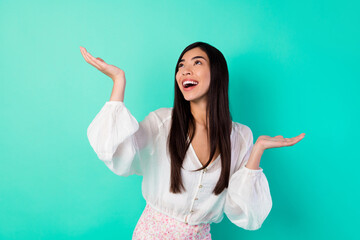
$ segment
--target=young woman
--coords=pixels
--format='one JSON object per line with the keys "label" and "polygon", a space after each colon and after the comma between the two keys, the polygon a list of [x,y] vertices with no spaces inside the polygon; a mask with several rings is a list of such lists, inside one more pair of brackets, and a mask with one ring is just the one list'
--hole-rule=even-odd
{"label": "young woman", "polygon": [[133,239],[211,239],[210,226],[212,222],[219,223],[225,213],[231,222],[240,227],[249,230],[259,229],[273,206],[267,179],[259,165],[264,149],[291,146],[303,139],[304,134],[291,138],[260,136],[254,145],[251,129],[244,124],[233,122],[229,111],[228,92],[229,77],[226,61],[222,53],[214,47],[204,42],[195,42],[184,49],[177,62],[175,70],[175,91],[174,106],[170,108],[161,108],[149,113],[140,123],[134,118],[124,104],[125,76],[124,71],[107,63],[100,58],[95,58],[87,52],[85,48],[80,47],[82,54],[86,61],[113,79],[114,85],[110,99],[103,107],[88,127],[87,133],[89,141],[99,159],[103,161],[110,170],[121,176],[135,174],[143,176],[142,192],[147,204],[134,230]]}

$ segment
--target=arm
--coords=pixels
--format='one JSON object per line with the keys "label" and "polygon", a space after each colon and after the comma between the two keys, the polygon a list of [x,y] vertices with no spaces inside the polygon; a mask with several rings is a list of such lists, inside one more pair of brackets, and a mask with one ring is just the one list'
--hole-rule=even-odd
{"label": "arm", "polygon": [[88,127],[87,134],[90,144],[96,153],[99,159],[103,161],[111,171],[120,176],[127,176],[132,174],[143,175],[143,170],[151,159],[150,156],[153,151],[154,145],[154,141],[158,133],[158,119],[155,113],[153,112],[146,116],[144,120],[139,123],[131,114],[122,101],[107,101],[103,107]]}
{"label": "arm", "polygon": [[[87,129],[87,134],[90,144],[100,159],[115,173],[122,176],[126,176],[132,174],[142,174],[143,165],[148,158],[147,155],[149,150],[151,151],[153,144],[152,140],[157,131],[157,120],[154,113],[150,113],[142,122],[138,123],[125,106],[124,102],[124,94],[126,82],[124,71],[116,66],[107,63],[102,59],[93,57],[85,48],[80,47],[81,52],[85,60],[90,64],[111,78],[114,84],[110,99],[96,116]],[[146,156],[144,160],[140,160],[140,155]]]}
{"label": "arm", "polygon": [[113,80],[114,83],[110,99],[110,101],[119,101],[124,102],[124,98],[125,86],[126,84],[124,80],[122,80],[126,78],[118,77],[114,77]]}
{"label": "arm", "polygon": [[96,153],[99,159],[103,161],[110,170],[116,174],[122,176],[126,176],[134,174],[143,175],[144,164],[149,160],[149,151],[152,151],[153,145],[152,141],[158,131],[157,119],[154,113],[150,113],[144,120],[139,123],[132,115],[123,102],[124,98],[125,83],[124,76],[117,76],[112,79],[114,83],[110,101],[106,102],[103,107],[88,127],[87,134],[90,144]]}
{"label": "arm", "polygon": [[231,222],[238,226],[247,230],[254,230],[259,229],[269,214],[272,207],[272,201],[268,182],[262,168],[255,169],[251,169],[249,163],[250,155],[255,152],[253,142],[253,136],[250,128],[246,126],[241,131],[243,137],[245,142],[246,149],[245,153],[240,155],[238,160],[240,163],[235,172],[230,178],[229,185],[227,191],[224,209],[225,213]]}
{"label": "arm", "polygon": [[260,168],[259,166],[261,157],[262,157],[264,151],[262,147],[256,143],[255,144],[252,149],[249,159],[246,165],[247,168],[254,170],[259,170]]}

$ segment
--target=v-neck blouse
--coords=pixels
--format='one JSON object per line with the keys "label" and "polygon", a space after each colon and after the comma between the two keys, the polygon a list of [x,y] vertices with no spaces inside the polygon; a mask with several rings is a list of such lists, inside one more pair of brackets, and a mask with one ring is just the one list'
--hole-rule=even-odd
{"label": "v-neck blouse", "polygon": [[[204,166],[201,162],[196,153],[194,148],[193,147],[191,142],[190,142],[189,146],[190,152],[191,150],[195,159],[195,161],[199,163],[199,168]],[[221,154],[220,154],[211,162],[210,162],[209,166],[206,168],[211,168],[212,165],[215,164],[216,161],[221,158]],[[187,136],[188,140],[189,142],[190,140],[189,136],[188,138]],[[232,137],[232,132],[234,131],[231,131],[231,135]]]}
{"label": "v-neck blouse", "polygon": [[[194,166],[195,165],[196,165],[196,169],[204,167],[203,166],[203,165],[197,156],[194,148],[193,147],[192,143],[189,144],[189,150],[187,151],[191,151],[191,153],[189,157],[192,161]],[[219,154],[209,165],[206,169],[206,171],[209,171],[210,169],[210,172],[215,170],[221,170],[221,162],[220,157],[221,159],[221,154]],[[232,122],[232,130],[230,136],[231,140],[233,137],[233,130],[235,126],[235,124],[236,123]],[[167,108],[169,112],[170,111],[173,109],[171,108]],[[211,165],[215,165],[216,164],[215,168]],[[193,169],[186,169],[189,170],[195,170]],[[171,117],[171,112],[170,113],[170,119]],[[190,140],[189,138],[188,136],[188,140]],[[186,161],[186,158],[185,159]]]}
{"label": "v-neck blouse", "polygon": [[170,193],[170,174],[171,166],[170,155],[166,144],[171,125],[172,108],[160,108],[151,112],[140,123],[133,116],[122,101],[107,101],[90,124],[87,130],[87,135],[91,146],[97,155],[112,172],[120,176],[138,175],[143,176],[142,185],[142,193],[144,198],[149,205],[160,212],[180,221],[192,225],[197,225],[203,223],[218,223],[223,219],[224,213],[233,224],[248,230],[255,230],[260,228],[270,212],[272,205],[272,201],[268,181],[261,167],[256,170],[245,167],[253,147],[253,134],[249,127],[240,123],[232,122],[231,141],[231,164],[229,186],[223,192],[216,196],[212,192],[220,176],[221,170],[221,154],[202,171],[192,172],[203,166],[191,145],[186,153],[181,171],[183,183],[186,190],[178,194]]}

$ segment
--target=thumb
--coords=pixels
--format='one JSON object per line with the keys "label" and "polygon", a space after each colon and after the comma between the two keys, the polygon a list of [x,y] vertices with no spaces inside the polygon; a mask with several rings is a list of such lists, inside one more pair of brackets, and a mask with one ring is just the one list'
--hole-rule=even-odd
{"label": "thumb", "polygon": [[106,62],[104,60],[99,57],[96,58],[103,62]]}

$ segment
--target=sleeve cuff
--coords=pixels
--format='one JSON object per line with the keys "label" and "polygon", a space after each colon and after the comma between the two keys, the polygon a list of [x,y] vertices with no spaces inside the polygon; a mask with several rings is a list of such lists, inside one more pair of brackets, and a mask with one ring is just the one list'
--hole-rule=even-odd
{"label": "sleeve cuff", "polygon": [[256,169],[258,170],[248,168],[245,166],[241,169],[243,170],[245,174],[253,176],[260,175],[263,171],[263,170],[260,166],[259,168],[261,169]]}
{"label": "sleeve cuff", "polygon": [[124,102],[122,101],[107,101],[106,104],[109,105],[124,105]]}

